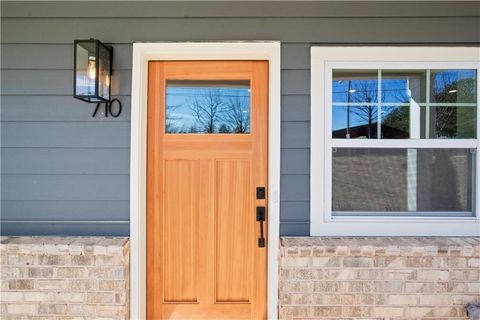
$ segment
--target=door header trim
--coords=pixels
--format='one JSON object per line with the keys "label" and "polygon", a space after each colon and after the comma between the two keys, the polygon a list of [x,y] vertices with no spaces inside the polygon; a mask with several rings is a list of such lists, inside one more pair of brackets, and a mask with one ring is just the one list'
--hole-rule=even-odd
{"label": "door header trim", "polygon": [[130,318],[135,319],[146,319],[146,184],[147,122],[147,98],[148,62],[154,60],[160,61],[181,60],[267,60],[269,64],[269,72],[268,167],[268,205],[269,209],[268,242],[268,285],[267,289],[268,313],[268,319],[278,319],[278,268],[279,246],[280,205],[280,136],[280,42],[268,41],[259,41],[255,42],[183,42],[133,43],[132,89],[131,96],[131,138],[130,161],[130,309]]}

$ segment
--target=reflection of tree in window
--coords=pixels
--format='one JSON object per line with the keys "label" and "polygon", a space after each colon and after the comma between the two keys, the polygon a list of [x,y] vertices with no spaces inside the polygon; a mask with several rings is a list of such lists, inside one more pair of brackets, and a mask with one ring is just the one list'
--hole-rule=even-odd
{"label": "reflection of tree in window", "polygon": [[226,127],[231,131],[228,132],[239,133],[248,133],[250,130],[250,121],[249,104],[249,100],[244,97],[238,96],[232,97],[227,101],[227,107],[224,112],[222,119]]}
{"label": "reflection of tree in window", "polygon": [[249,86],[241,84],[235,83],[231,85],[227,83],[225,87],[214,83],[201,84],[191,83],[184,84],[182,83],[172,83],[169,88],[167,84],[166,110],[165,121],[166,133],[237,133],[242,134],[250,132],[250,101]]}
{"label": "reflection of tree in window", "polygon": [[[433,131],[430,136],[438,138],[450,138],[475,137],[475,119],[474,108],[470,107],[452,106],[438,106],[432,108],[430,113],[431,125]],[[432,72],[432,93],[431,98],[432,102],[441,103],[464,103],[475,102],[475,81],[473,72],[468,78],[468,72],[446,70],[439,72]]]}
{"label": "reflection of tree in window", "polygon": [[249,101],[248,97],[238,95],[229,97],[227,100],[220,90],[211,90],[203,97],[195,97],[191,104],[191,109],[201,128],[200,132],[211,133],[248,133],[250,130],[250,124]]}
{"label": "reflection of tree in window", "polygon": [[217,127],[223,113],[225,111],[226,105],[219,90],[210,90],[202,97],[195,96],[190,107],[200,126],[203,132],[208,133],[214,133]]}
{"label": "reflection of tree in window", "polygon": [[[359,107],[351,108],[347,114],[349,118],[351,113],[356,116],[364,122],[368,124],[367,128],[367,138],[372,138],[376,137],[376,124],[378,109],[376,105],[372,105],[372,103],[376,103],[378,99],[378,86],[376,81],[371,81],[367,80],[361,81],[355,81],[353,87],[352,87],[349,79],[348,99],[348,103],[354,102],[355,103],[365,103],[365,105]],[[353,96],[352,93],[356,93]]]}

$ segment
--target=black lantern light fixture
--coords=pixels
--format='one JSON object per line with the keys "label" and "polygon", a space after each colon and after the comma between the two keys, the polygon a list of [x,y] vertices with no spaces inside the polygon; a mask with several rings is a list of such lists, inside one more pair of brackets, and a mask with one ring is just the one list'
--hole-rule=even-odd
{"label": "black lantern light fixture", "polygon": [[87,40],[74,40],[74,97],[90,103],[107,103],[111,101],[111,78],[112,70],[113,48],[104,44],[98,40],[92,39]]}

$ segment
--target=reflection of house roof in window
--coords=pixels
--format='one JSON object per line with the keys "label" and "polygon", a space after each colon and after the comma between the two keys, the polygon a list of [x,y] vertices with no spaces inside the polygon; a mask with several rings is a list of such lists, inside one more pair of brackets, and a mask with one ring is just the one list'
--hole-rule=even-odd
{"label": "reflection of house roof in window", "polygon": [[[409,138],[409,132],[383,124],[381,126],[382,138],[397,139],[405,138]],[[369,124],[357,126],[349,127],[350,139],[361,138],[367,138],[369,134]],[[334,130],[332,133],[332,138],[342,139],[346,137],[347,128],[343,128],[338,130]],[[377,123],[373,122],[370,126],[371,138],[377,138]]]}

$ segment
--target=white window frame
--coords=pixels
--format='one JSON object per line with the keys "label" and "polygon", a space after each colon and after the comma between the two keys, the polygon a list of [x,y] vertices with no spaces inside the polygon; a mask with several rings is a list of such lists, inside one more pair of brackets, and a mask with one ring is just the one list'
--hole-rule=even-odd
{"label": "white window frame", "polygon": [[[443,69],[447,68],[462,69],[477,69],[477,109],[478,108],[480,88],[480,49],[476,47],[373,47],[311,47],[311,161],[310,232],[312,236],[480,236],[480,217],[478,200],[474,209],[475,217],[395,216],[333,216],[331,208],[332,180],[332,139],[331,135],[332,103],[332,70],[336,68],[355,69]],[[475,184],[476,182],[475,198],[480,199],[480,139],[480,118],[477,110],[477,139],[460,139],[456,140],[438,139],[407,139],[403,140],[373,139],[335,139],[335,147],[400,148],[404,147],[453,148],[468,148],[477,149]]]}

